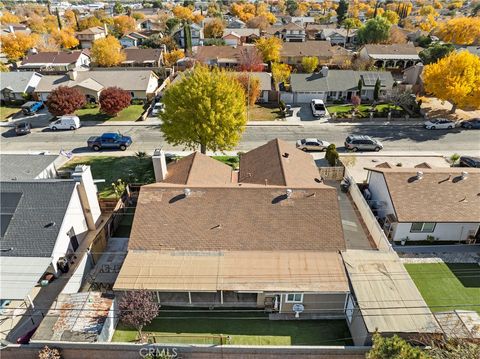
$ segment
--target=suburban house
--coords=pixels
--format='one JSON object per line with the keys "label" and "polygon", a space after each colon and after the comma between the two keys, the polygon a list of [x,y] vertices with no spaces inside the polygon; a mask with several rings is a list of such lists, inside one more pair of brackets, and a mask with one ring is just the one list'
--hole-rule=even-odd
{"label": "suburban house", "polygon": [[84,93],[88,101],[93,102],[97,102],[100,94],[103,89],[110,87],[119,87],[129,92],[133,99],[149,100],[154,97],[158,86],[158,76],[150,70],[105,70],[83,71],[82,72],[72,71],[65,75],[51,75],[43,76],[35,91],[39,99],[45,101],[49,94],[55,89],[62,86],[74,87]]}
{"label": "suburban house", "polygon": [[245,75],[254,77],[259,80],[260,87],[260,95],[257,101],[261,103],[265,103],[269,102],[269,98],[271,97],[271,94],[274,89],[272,79],[272,75],[267,72],[233,72],[233,74],[237,76],[241,75]]}
{"label": "suburban house", "polygon": [[480,183],[480,170],[473,168],[464,169],[460,168],[403,168],[384,166],[366,169],[370,172],[367,179],[368,189],[364,194],[372,209],[382,224],[387,237],[393,241],[404,243],[408,241],[430,241],[474,242],[479,237],[480,215],[480,200],[478,195]]}
{"label": "suburban house", "polygon": [[[324,66],[320,72],[309,74],[291,74],[290,81],[291,89],[294,103],[308,103],[313,99],[321,99],[325,101],[332,101],[336,99],[344,99],[348,101],[355,95],[359,95],[362,99],[369,100],[374,100],[374,89],[378,78],[381,84],[380,97],[386,96],[392,89],[394,82],[391,72],[379,71],[331,70]],[[358,87],[359,81],[362,81],[362,89],[359,94]]]}
{"label": "suburban house", "polygon": [[122,46],[126,48],[133,47],[137,47],[141,45],[148,37],[140,33],[136,32],[131,32],[131,33],[123,35],[119,40]]}
{"label": "suburban house", "polygon": [[[197,46],[202,45],[202,44],[204,37],[203,32],[203,28],[196,24],[191,24],[189,25],[191,36],[191,45],[193,46]],[[181,48],[185,48],[185,28],[181,26],[173,35],[173,37],[176,42]]]}
{"label": "suburban house", "polygon": [[25,300],[37,282],[47,274],[57,275],[66,268],[69,260],[83,241],[88,232],[96,229],[101,213],[97,197],[97,191],[89,166],[77,166],[73,175],[73,180],[9,180],[1,182],[0,204],[1,220],[1,241],[0,274],[2,278],[0,285],[0,300]]}
{"label": "suburban house", "polygon": [[386,252],[367,250],[346,250],[342,255],[352,289],[351,293],[346,304],[346,318],[354,344],[358,346],[372,345],[372,336],[376,331],[384,336],[398,335],[408,340],[418,338],[418,334],[431,335],[442,333],[441,329],[400,259],[395,252]]}
{"label": "suburban house", "polygon": [[287,15],[286,17],[287,21],[292,22],[299,25],[304,26],[308,24],[312,24],[315,23],[315,18],[312,16],[289,16]]}
{"label": "suburban house", "polygon": [[34,72],[0,72],[0,98],[1,102],[21,102],[25,101],[25,95],[32,95],[43,76],[41,74]]}
{"label": "suburban house", "polygon": [[292,22],[284,25],[277,26],[279,25],[274,25],[267,29],[266,29],[265,33],[268,35],[277,37],[281,39],[285,42],[302,42],[306,40],[306,32],[303,26],[297,24]]}
{"label": "suburban house", "polygon": [[92,47],[94,41],[99,40],[97,39],[105,38],[107,35],[106,25],[105,27],[97,26],[98,27],[94,27],[83,30],[76,33],[76,36],[80,43],[81,48],[84,49],[88,49]]}
{"label": "suburban house", "polygon": [[338,45],[343,46],[352,45],[357,42],[356,29],[352,29],[348,30],[343,28],[324,28],[314,36],[318,40],[325,40],[329,41],[333,45]]}
{"label": "suburban house", "polygon": [[360,58],[374,61],[375,67],[398,68],[406,68],[421,62],[418,52],[414,45],[410,43],[405,44],[391,44],[387,45],[379,44],[365,44],[359,52]]}
{"label": "suburban house", "polygon": [[30,28],[27,25],[23,24],[14,24],[8,23],[4,24],[2,23],[0,27],[0,35],[7,35],[11,34],[16,33],[30,34],[31,32]]}
{"label": "suburban house", "polygon": [[216,66],[230,68],[235,68],[241,63],[242,52],[254,51],[258,51],[255,47],[249,46],[239,46],[235,47],[229,46],[198,46],[193,49],[194,53],[193,58],[198,62],[212,66]]}
{"label": "suburban house", "polygon": [[79,50],[75,50],[73,51],[43,52],[41,52],[29,55],[24,59],[18,67],[20,70],[27,71],[36,71],[41,73],[56,72],[66,72],[72,70],[85,70],[89,68],[90,62],[90,56],[85,51]]}
{"label": "suburban house", "polygon": [[0,159],[0,181],[23,181],[41,179],[56,179],[58,174],[57,170],[67,159],[66,157],[55,155],[41,154],[37,155],[23,154],[1,154]]}
{"label": "suburban house", "polygon": [[260,30],[255,28],[226,28],[223,33],[222,39],[225,41],[226,45],[234,46],[238,46],[247,43],[252,43],[256,41],[260,36]]}
{"label": "suburban house", "polygon": [[411,66],[407,68],[403,71],[403,79],[402,83],[410,85],[422,85],[423,81],[421,75],[423,71],[424,66],[423,63],[418,63],[416,64]]}
{"label": "suburban house", "polygon": [[228,28],[237,29],[243,28],[246,27],[246,23],[241,20],[237,18],[232,18],[227,22]]}
{"label": "suburban house", "polygon": [[123,50],[126,55],[126,59],[122,62],[122,66],[130,67],[160,67],[162,63],[163,59],[163,53],[162,49],[146,48],[127,48]]}
{"label": "suburban house", "polygon": [[284,43],[280,52],[280,61],[293,66],[301,65],[302,59],[305,57],[317,57],[319,60],[319,65],[332,65],[339,66],[352,56],[350,52],[339,46],[331,46],[330,41],[307,41],[305,42],[288,42]]}
{"label": "suburban house", "polygon": [[321,182],[318,170],[311,156],[280,140],[276,139],[241,156],[239,171],[198,152],[166,165],[163,150],[155,151],[153,158],[156,179],[161,182],[141,187],[128,247],[128,252],[113,289],[120,292],[138,289],[147,289],[154,292],[159,304],[172,306],[257,308],[271,312],[271,319],[318,318],[344,318],[344,308],[349,290],[345,270],[339,253],[345,246],[336,189]]}
{"label": "suburban house", "polygon": [[156,28],[156,23],[150,19],[145,19],[140,22],[139,21],[138,27],[142,30],[148,30],[146,31],[154,30],[155,26]]}

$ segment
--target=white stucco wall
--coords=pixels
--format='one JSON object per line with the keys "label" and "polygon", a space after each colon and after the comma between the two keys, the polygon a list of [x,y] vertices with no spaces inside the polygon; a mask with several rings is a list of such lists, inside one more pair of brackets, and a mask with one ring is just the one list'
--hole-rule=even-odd
{"label": "white stucco wall", "polygon": [[378,215],[382,218],[389,214],[395,214],[394,210],[387,187],[383,174],[376,172],[371,171],[369,177],[369,190],[372,196],[370,200],[381,201],[385,203],[385,208],[378,210]]}
{"label": "white stucco wall", "polygon": [[410,232],[412,223],[397,223],[393,236],[394,241],[400,241],[408,236],[411,241],[420,241],[427,240],[427,236],[433,236],[439,240],[452,241],[465,241],[472,230],[475,234],[479,225],[478,223],[436,223],[436,225],[433,232],[429,233]]}

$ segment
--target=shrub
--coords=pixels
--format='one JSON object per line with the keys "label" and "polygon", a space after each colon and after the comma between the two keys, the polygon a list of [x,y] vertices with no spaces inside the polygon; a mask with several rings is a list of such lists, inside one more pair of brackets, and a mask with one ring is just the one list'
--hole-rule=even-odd
{"label": "shrub", "polygon": [[451,163],[452,161],[452,166],[453,166],[457,163],[460,158],[460,155],[456,153],[455,153],[450,156]]}
{"label": "shrub", "polygon": [[145,103],[144,100],[140,99],[133,99],[132,101],[131,99],[131,104],[134,105],[143,105]]}
{"label": "shrub", "polygon": [[335,166],[339,157],[339,155],[336,149],[336,148],[335,144],[330,144],[327,148],[326,152],[325,157],[330,166]]}

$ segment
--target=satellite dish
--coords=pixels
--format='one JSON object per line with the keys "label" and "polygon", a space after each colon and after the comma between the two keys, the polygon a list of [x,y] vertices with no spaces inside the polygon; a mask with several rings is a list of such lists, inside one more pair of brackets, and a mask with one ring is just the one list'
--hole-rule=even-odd
{"label": "satellite dish", "polygon": [[300,312],[301,314],[304,310],[305,309],[303,304],[300,304],[298,303],[293,305],[292,309],[295,313],[295,318],[299,318]]}

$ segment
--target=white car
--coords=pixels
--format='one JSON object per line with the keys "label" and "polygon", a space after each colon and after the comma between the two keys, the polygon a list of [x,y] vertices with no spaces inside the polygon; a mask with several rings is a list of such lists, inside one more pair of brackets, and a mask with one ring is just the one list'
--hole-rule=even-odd
{"label": "white car", "polygon": [[331,144],[329,142],[320,140],[315,138],[305,138],[307,139],[302,139],[297,141],[296,143],[296,147],[301,150],[306,151],[326,151],[327,147]]}
{"label": "white car", "polygon": [[438,119],[433,119],[429,120],[424,123],[424,127],[427,129],[433,129],[431,130],[440,129],[453,129],[455,126],[455,122],[452,121],[444,118],[436,118]]}
{"label": "white car", "polygon": [[81,126],[79,117],[74,115],[65,115],[60,117],[55,121],[54,121],[49,124],[49,128],[53,131],[60,130],[74,130],[80,128]]}
{"label": "white car", "polygon": [[153,107],[151,113],[153,116],[157,116],[161,113],[163,113],[165,112],[165,108],[163,103],[161,102],[156,102]]}
{"label": "white car", "polygon": [[317,99],[312,99],[311,102],[311,107],[313,114],[314,117],[324,117],[326,114],[326,108],[324,103],[323,100]]}

